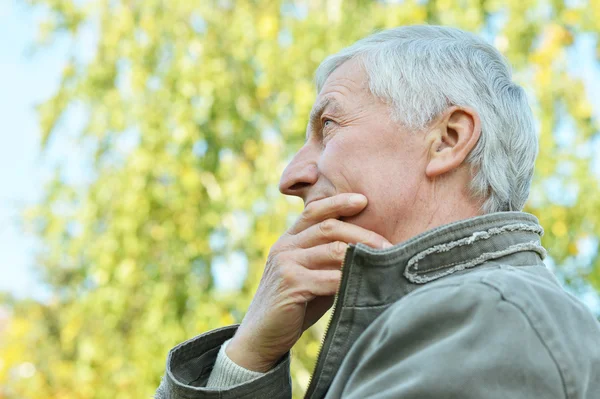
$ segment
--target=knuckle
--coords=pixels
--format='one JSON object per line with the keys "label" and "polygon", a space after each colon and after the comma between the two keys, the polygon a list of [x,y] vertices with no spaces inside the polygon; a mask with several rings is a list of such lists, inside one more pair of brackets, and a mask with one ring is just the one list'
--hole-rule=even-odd
{"label": "knuckle", "polygon": [[316,204],[317,201],[310,203],[304,210],[301,216],[304,220],[310,220],[314,219],[317,215],[317,205],[319,204]]}
{"label": "knuckle", "polygon": [[338,260],[340,260],[345,254],[346,248],[346,244],[342,242],[338,241],[337,241],[330,244],[330,255],[333,259]]}
{"label": "knuckle", "polygon": [[298,278],[297,279],[297,274],[294,268],[289,267],[285,267],[280,269],[280,278],[282,285],[288,287],[292,287],[296,285]]}
{"label": "knuckle", "polygon": [[326,219],[319,224],[319,229],[321,233],[325,236],[329,236],[334,230],[336,226],[337,222],[335,219]]}

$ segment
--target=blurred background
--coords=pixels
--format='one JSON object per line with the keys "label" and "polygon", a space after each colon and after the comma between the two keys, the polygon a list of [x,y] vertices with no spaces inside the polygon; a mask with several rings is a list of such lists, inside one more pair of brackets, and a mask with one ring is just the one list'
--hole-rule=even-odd
{"label": "blurred background", "polygon": [[[540,153],[527,210],[539,218],[546,231],[543,241],[550,254],[547,264],[567,288],[600,317],[600,258],[597,251],[600,233],[600,103],[596,99],[600,91],[599,42],[600,1],[498,0],[379,0],[48,0],[0,2],[0,182],[0,398],[149,398],[158,386],[169,348],[208,329],[241,321],[258,283],[269,248],[302,209],[302,200],[285,199],[276,189],[280,173],[302,143],[308,114],[315,95],[312,74],[324,57],[378,29],[418,23],[450,25],[478,33],[504,53],[514,67],[514,78],[526,88],[538,123]],[[294,397],[301,397],[310,377],[326,319],[307,332],[293,351]]]}

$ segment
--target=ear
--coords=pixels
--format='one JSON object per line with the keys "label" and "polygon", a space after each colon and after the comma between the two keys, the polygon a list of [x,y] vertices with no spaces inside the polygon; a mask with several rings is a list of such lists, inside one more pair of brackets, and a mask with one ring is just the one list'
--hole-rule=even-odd
{"label": "ear", "polygon": [[429,161],[426,168],[426,175],[430,178],[434,178],[456,169],[463,163],[480,138],[481,131],[480,120],[477,113],[474,109],[467,107],[452,106],[444,112],[427,135],[429,146]]}

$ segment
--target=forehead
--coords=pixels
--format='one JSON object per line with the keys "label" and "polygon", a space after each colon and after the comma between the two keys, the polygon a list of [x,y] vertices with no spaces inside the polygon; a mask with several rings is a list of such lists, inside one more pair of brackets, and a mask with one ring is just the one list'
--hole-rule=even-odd
{"label": "forehead", "polygon": [[332,113],[341,116],[348,113],[352,113],[356,108],[363,108],[372,101],[372,97],[368,88],[367,74],[361,64],[355,60],[350,60],[341,65],[335,70],[330,75],[326,80],[314,103],[310,115],[308,128],[318,125],[318,120],[324,112]]}
{"label": "forehead", "polygon": [[332,72],[326,80],[317,97],[315,104],[328,98],[336,98],[342,101],[344,97],[349,97],[364,96],[370,93],[368,89],[368,77],[361,63],[357,60],[353,59],[346,62],[341,65]]}

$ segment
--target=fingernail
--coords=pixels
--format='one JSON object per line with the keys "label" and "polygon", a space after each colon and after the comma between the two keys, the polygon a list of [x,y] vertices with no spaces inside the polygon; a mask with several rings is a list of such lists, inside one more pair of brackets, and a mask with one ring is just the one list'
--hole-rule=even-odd
{"label": "fingernail", "polygon": [[385,249],[389,248],[393,246],[392,244],[388,242],[384,242],[382,245],[382,248]]}
{"label": "fingernail", "polygon": [[365,203],[366,201],[366,197],[360,194],[352,194],[348,200],[348,202],[352,205],[360,205]]}

